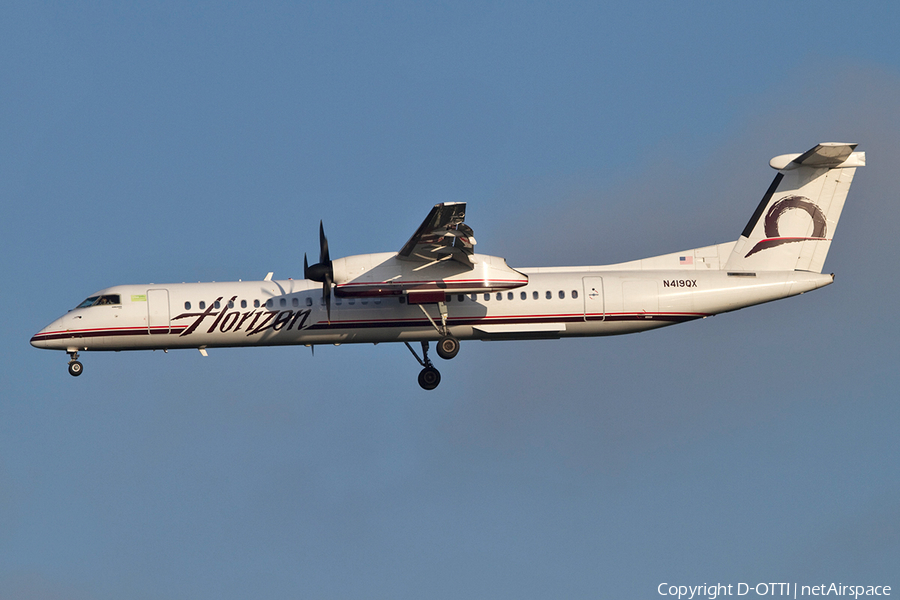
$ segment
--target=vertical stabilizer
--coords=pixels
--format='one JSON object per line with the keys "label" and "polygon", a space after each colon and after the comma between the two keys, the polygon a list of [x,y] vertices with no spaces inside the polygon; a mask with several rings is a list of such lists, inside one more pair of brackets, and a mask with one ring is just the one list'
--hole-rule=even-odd
{"label": "vertical stabilizer", "polygon": [[853,152],[857,144],[837,143],[823,143],[804,153],[784,155],[773,158],[769,163],[778,173],[741,235],[724,267],[728,271],[752,271],[797,270],[821,273],[856,167],[865,166],[865,152]]}

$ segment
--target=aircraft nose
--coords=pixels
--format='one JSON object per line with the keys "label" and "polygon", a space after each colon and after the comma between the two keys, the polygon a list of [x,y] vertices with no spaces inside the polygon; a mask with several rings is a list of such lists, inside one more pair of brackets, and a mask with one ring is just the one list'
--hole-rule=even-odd
{"label": "aircraft nose", "polygon": [[35,333],[32,337],[30,341],[31,345],[37,348],[49,348],[49,337],[48,332],[51,328],[51,326],[48,326]]}
{"label": "aircraft nose", "polygon": [[64,332],[66,328],[62,326],[62,318],[56,320],[33,335],[30,341],[31,345],[37,348],[54,349],[58,349],[58,342],[54,343],[55,340],[59,340],[61,336],[60,334]]}

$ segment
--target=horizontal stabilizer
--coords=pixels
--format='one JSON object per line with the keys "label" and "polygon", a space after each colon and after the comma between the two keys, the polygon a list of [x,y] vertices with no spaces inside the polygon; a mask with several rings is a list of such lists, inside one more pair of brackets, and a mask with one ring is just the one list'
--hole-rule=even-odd
{"label": "horizontal stabilizer", "polygon": [[842,143],[822,143],[802,154],[787,154],[773,158],[770,162],[770,166],[777,170],[791,170],[804,166],[814,168],[836,168],[841,166],[850,167],[865,166],[864,153],[857,153],[851,164],[846,164],[853,154],[854,150],[858,144]]}

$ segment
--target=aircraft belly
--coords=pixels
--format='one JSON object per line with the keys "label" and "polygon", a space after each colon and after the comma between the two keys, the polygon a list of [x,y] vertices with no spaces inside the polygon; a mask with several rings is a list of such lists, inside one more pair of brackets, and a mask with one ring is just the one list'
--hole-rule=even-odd
{"label": "aircraft belly", "polygon": [[674,324],[676,322],[655,318],[644,318],[638,319],[632,318],[617,320],[614,315],[610,315],[606,321],[578,323],[569,323],[564,337],[612,336],[638,332]]}

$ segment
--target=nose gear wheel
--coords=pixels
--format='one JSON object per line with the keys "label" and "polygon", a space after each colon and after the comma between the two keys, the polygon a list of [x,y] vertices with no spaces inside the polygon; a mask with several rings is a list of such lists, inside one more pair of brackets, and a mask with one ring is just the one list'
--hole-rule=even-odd
{"label": "nose gear wheel", "polygon": [[71,358],[68,364],[68,371],[70,375],[74,376],[78,376],[82,374],[83,370],[83,365],[77,360],[78,356],[78,352],[69,352]]}

